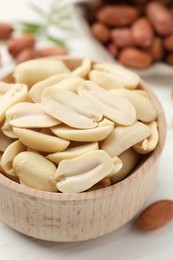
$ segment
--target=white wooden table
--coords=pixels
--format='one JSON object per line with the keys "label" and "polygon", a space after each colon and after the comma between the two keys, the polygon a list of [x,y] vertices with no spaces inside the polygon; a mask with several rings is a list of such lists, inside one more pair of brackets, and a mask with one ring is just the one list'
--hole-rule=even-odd
{"label": "white wooden table", "polygon": [[[161,229],[157,231],[149,233],[140,232],[135,226],[133,219],[131,222],[118,230],[101,238],[89,241],[77,243],[55,243],[40,241],[20,234],[0,222],[0,260],[19,260],[23,259],[27,260],[48,259],[52,260],[56,259],[64,260],[68,259],[73,260],[98,260],[107,259],[111,260],[115,259],[120,260],[173,260],[173,248],[172,244],[173,238],[173,222]],[[156,200],[161,199],[173,199],[173,130],[170,125],[173,124],[173,99],[171,99],[171,92],[173,88],[173,75],[169,78],[161,78],[157,77],[151,78],[144,78],[151,87],[159,98],[165,110],[168,124],[168,135],[164,151],[160,162],[160,166],[158,172],[158,179],[156,185],[150,198],[145,205],[147,205]],[[35,20],[36,16],[31,11],[28,7],[29,0],[0,0],[0,20],[13,21],[17,19]],[[78,30],[78,37],[70,37],[69,42],[69,46],[73,55],[86,56],[94,58],[98,57],[90,44],[86,41],[85,36]],[[0,47],[3,51],[3,55],[5,70],[8,71],[12,64],[5,52],[3,46]],[[31,0],[44,7],[49,4],[50,0]],[[5,71],[0,67],[0,75]]]}

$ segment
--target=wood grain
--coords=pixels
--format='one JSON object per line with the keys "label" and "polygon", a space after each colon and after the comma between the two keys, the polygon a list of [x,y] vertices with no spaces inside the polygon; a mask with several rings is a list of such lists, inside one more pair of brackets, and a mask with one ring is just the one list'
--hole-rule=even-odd
{"label": "wood grain", "polygon": [[[15,182],[0,174],[0,197],[1,201],[0,210],[0,218],[8,225],[16,230],[29,236],[45,240],[54,241],[80,241],[98,237],[117,229],[129,221],[142,207],[152,190],[156,179],[158,162],[165,142],[166,130],[166,126],[164,113],[159,101],[143,82],[141,82],[141,88],[146,90],[149,94],[152,101],[158,112],[158,126],[160,139],[155,151],[145,158],[130,176],[117,184],[98,190],[76,194],[65,194],[45,192],[26,187]],[[67,58],[63,60],[69,68],[74,68],[81,63],[81,59],[73,59]]]}

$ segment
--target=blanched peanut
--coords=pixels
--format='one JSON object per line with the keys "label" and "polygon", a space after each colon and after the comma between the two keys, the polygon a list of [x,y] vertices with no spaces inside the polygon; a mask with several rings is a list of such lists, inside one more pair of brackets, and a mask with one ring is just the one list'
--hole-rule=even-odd
{"label": "blanched peanut", "polygon": [[91,61],[88,59],[84,59],[81,65],[74,70],[72,72],[73,75],[86,79],[91,69]]}
{"label": "blanched peanut", "polygon": [[102,72],[106,72],[111,74],[115,78],[116,78],[117,83],[124,86],[125,88],[132,89],[137,88],[140,82],[140,78],[139,75],[121,66],[116,64],[102,63],[98,63],[93,66],[94,69]]}
{"label": "blanched peanut", "polygon": [[118,124],[123,125],[129,125],[134,123],[136,119],[136,112],[134,106],[126,99],[122,97],[120,97],[115,94],[101,88],[96,84],[90,81],[83,81],[81,85],[78,90],[79,95],[85,98],[89,97],[89,98],[101,107],[104,115],[107,118]]}
{"label": "blanched peanut", "polygon": [[85,191],[104,178],[109,175],[113,167],[113,160],[106,152],[99,150],[95,151],[92,151],[75,158],[67,160],[64,160],[60,162],[55,175],[55,178],[57,182],[56,185],[58,189],[62,192],[66,192],[70,193],[75,192],[80,192]]}
{"label": "blanched peanut", "polygon": [[125,98],[131,102],[135,108],[136,110],[136,116],[137,120],[140,120],[144,122],[150,122],[156,119],[157,117],[157,112],[156,110],[149,99],[143,95],[140,94],[134,90],[121,89],[117,89],[115,90],[110,90],[114,93]]}
{"label": "blanched peanut", "polygon": [[18,127],[29,128],[35,128],[50,127],[55,126],[61,123],[61,122],[45,113],[42,108],[41,104],[38,104],[23,102],[19,103],[18,103],[9,108],[6,113],[6,118],[12,126]]}
{"label": "blanched peanut", "polygon": [[29,187],[41,190],[46,191],[56,192],[57,190],[54,179],[55,171],[56,173],[56,168],[54,164],[39,154],[38,154],[34,152],[29,152],[25,151],[27,152],[22,152],[20,153],[14,158],[13,163],[13,168],[15,173],[19,178],[21,183]]}
{"label": "blanched peanut", "polygon": [[2,157],[3,153],[0,152],[0,173],[4,175],[10,179],[14,181],[19,182],[19,177],[18,179],[17,175],[10,175],[3,169],[2,164]]}
{"label": "blanched peanut", "polygon": [[57,90],[58,92],[58,89],[61,89],[68,90],[73,92],[77,92],[77,90],[79,86],[79,85],[85,80],[81,78],[76,76],[73,76],[69,77],[65,79],[64,79],[60,82],[56,84],[55,84],[52,86],[57,88]]}
{"label": "blanched peanut", "polygon": [[122,88],[124,87],[121,83],[117,81],[117,79],[114,75],[113,73],[103,72],[102,72],[98,70],[92,70],[89,74],[89,79],[93,82],[94,82],[100,86],[101,87],[108,90],[118,88]]}
{"label": "blanched peanut", "polygon": [[22,63],[17,66],[14,72],[14,77],[16,82],[19,83],[23,83],[30,87],[40,81],[59,73],[69,73],[70,71],[61,60],[46,58],[43,59],[31,60]]}
{"label": "blanched peanut", "polygon": [[149,98],[149,97],[148,93],[144,90],[140,89],[136,89],[132,91],[134,92],[132,93],[135,93],[143,96],[147,98]]}
{"label": "blanched peanut", "polygon": [[5,175],[6,173],[3,168],[2,165],[2,157],[3,153],[1,151],[0,154],[0,172]]}
{"label": "blanched peanut", "polygon": [[56,89],[58,88],[53,86],[44,90],[43,94],[42,95],[42,106],[44,111],[53,117],[72,127],[77,128],[85,129],[89,128],[93,128],[97,126],[97,121],[101,120],[102,116],[103,116],[102,111],[99,105],[95,103],[91,100],[80,96],[70,91],[61,89]]}
{"label": "blanched peanut", "polygon": [[115,128],[109,136],[103,141],[101,145],[101,149],[105,150],[111,157],[117,156],[129,148],[143,140],[150,135],[150,130],[148,126],[140,122],[137,122],[132,125],[128,126],[121,126],[115,127]]}
{"label": "blanched peanut", "polygon": [[1,165],[5,171],[7,173],[12,176],[16,176],[16,174],[15,173],[12,165],[14,157],[19,153],[25,151],[26,149],[26,147],[18,140],[9,145],[5,151],[4,152],[2,156],[1,163]]}
{"label": "blanched peanut", "polygon": [[134,144],[134,148],[138,153],[142,154],[146,154],[154,150],[156,147],[158,143],[159,138],[157,126],[157,122],[155,121],[152,122],[146,125],[150,128],[150,134],[146,139],[135,145]]}
{"label": "blanched peanut", "polygon": [[93,143],[89,143],[85,144],[82,143],[81,145],[78,143],[74,145],[68,147],[65,151],[53,153],[46,156],[46,158],[53,162],[57,164],[61,161],[63,160],[70,159],[74,158],[86,153],[94,150],[98,150],[99,149],[97,141]]}
{"label": "blanched peanut", "polygon": [[42,102],[41,101],[41,95],[44,89],[51,86],[56,84],[60,82],[62,80],[71,77],[71,74],[69,73],[59,73],[59,74],[51,76],[46,79],[40,81],[33,85],[31,89],[29,91],[29,95],[33,102],[38,103]]}
{"label": "blanched peanut", "polygon": [[14,84],[11,84],[0,81],[0,96],[4,95],[13,85]]}
{"label": "blanched peanut", "polygon": [[0,152],[4,152],[11,143],[14,142],[14,139],[12,139],[5,135],[4,134],[0,128]]}
{"label": "blanched peanut", "polygon": [[64,150],[69,146],[70,142],[54,136],[52,136],[38,132],[34,131],[34,130],[19,128],[13,127],[13,130],[16,135],[21,142],[22,143],[28,147],[29,147],[35,150],[51,153]]}
{"label": "blanched peanut", "polygon": [[14,132],[13,129],[12,125],[11,125],[7,119],[6,119],[2,127],[1,128],[1,129],[5,136],[6,136],[13,139],[17,139],[17,137]]}
{"label": "blanched peanut", "polygon": [[96,190],[100,189],[105,188],[111,185],[110,177],[106,177],[104,178],[100,181],[90,188],[87,190],[90,191]]}
{"label": "blanched peanut", "polygon": [[99,122],[97,127],[90,129],[78,129],[72,128],[66,125],[61,125],[54,127],[51,128],[51,131],[56,135],[62,138],[73,141],[84,142],[90,142],[101,141],[105,139],[112,131],[114,127],[114,123],[112,121],[105,119],[103,121]]}
{"label": "blanched peanut", "polygon": [[109,174],[109,178],[110,177],[120,171],[123,165],[121,160],[116,156],[113,158],[113,167],[111,173]]}
{"label": "blanched peanut", "polygon": [[20,102],[24,101],[27,95],[27,86],[23,84],[15,84],[1,97],[0,102],[0,122],[2,122],[5,118],[5,114],[8,108],[9,108],[13,105],[19,102]]}
{"label": "blanched peanut", "polygon": [[122,180],[132,171],[136,164],[138,160],[139,156],[133,149],[127,149],[127,150],[120,154],[118,157],[122,162],[122,167],[119,171],[112,175],[111,174],[110,181],[111,179],[111,184],[114,184]]}

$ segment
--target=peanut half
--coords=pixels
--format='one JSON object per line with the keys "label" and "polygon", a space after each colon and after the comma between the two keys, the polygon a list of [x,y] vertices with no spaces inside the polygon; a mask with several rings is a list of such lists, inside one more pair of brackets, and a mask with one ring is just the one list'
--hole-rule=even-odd
{"label": "peanut half", "polygon": [[52,86],[57,88],[57,92],[59,88],[60,89],[69,90],[73,92],[77,92],[77,90],[79,86],[79,85],[85,80],[81,78],[76,76],[73,76],[69,77],[65,79],[64,79],[60,82],[56,84],[55,84]]}
{"label": "peanut half", "polygon": [[74,70],[72,72],[73,75],[78,76],[82,78],[86,79],[90,71],[92,66],[91,65],[91,61],[88,59],[84,59],[81,65]]}
{"label": "peanut half", "polygon": [[145,95],[138,94],[140,93],[135,91],[137,90],[119,89],[115,89],[117,90],[110,90],[114,93],[120,96],[125,98],[130,101],[133,105],[136,111],[136,116],[137,120],[140,120],[144,122],[150,122],[156,119],[157,117],[157,112],[148,97],[143,96]]}
{"label": "peanut half", "polygon": [[12,126],[18,127],[31,128],[35,128],[50,127],[55,126],[61,123],[61,122],[47,114],[43,111],[41,104],[37,104],[25,102],[20,102],[22,103],[18,103],[9,108],[6,113],[6,118]]}
{"label": "peanut half", "polygon": [[113,167],[113,160],[106,152],[99,150],[95,151],[92,151],[88,153],[86,153],[78,157],[72,159],[66,160],[61,161],[56,171],[55,177],[56,181],[56,185],[59,191],[64,192],[72,193],[73,192],[80,192],[84,191],[88,189],[110,174],[111,171]]}
{"label": "peanut half", "polygon": [[69,73],[70,71],[66,66],[61,60],[52,59],[48,58],[44,58],[44,59],[31,60],[24,62],[20,64],[16,67],[13,75],[17,83],[23,83],[30,87],[40,81],[48,78],[49,77],[59,73]]}
{"label": "peanut half", "polygon": [[93,128],[97,126],[97,121],[101,120],[101,119],[103,115],[100,106],[96,104],[91,100],[80,96],[68,90],[58,89],[55,85],[44,90],[43,94],[42,95],[42,106],[44,111],[53,117],[72,127],[77,128],[85,129],[89,128]]}
{"label": "peanut half", "polygon": [[93,66],[93,68],[96,70],[103,72],[111,73],[114,78],[116,78],[117,83],[118,83],[126,88],[131,89],[136,89],[140,82],[140,78],[139,75],[129,70],[122,66],[116,64],[102,63],[98,63]]}
{"label": "peanut half", "polygon": [[157,145],[159,140],[159,136],[157,127],[157,123],[158,122],[154,121],[146,125],[150,128],[150,135],[144,140],[139,143],[134,145],[134,149],[139,153],[142,154],[146,154],[152,151],[156,148]]}
{"label": "peanut half", "polygon": [[3,154],[1,160],[1,165],[5,171],[7,173],[12,176],[16,176],[16,173],[15,175],[13,167],[12,165],[14,157],[18,154],[26,150],[26,147],[18,140],[16,140],[16,141],[9,145]]}
{"label": "peanut half", "polygon": [[122,163],[122,168],[115,174],[111,175],[110,180],[112,185],[122,180],[132,171],[136,164],[138,160],[139,156],[137,152],[136,152],[132,149],[128,149],[126,150],[118,156]]}
{"label": "peanut half", "polygon": [[27,86],[23,84],[15,84],[1,97],[0,102],[0,122],[2,122],[5,118],[5,114],[8,108],[9,108],[13,105],[19,102],[20,102],[24,101],[27,95]]}
{"label": "peanut half", "polygon": [[52,76],[40,81],[33,85],[31,89],[29,91],[29,95],[32,101],[36,103],[40,103],[41,101],[41,95],[44,89],[60,82],[60,81],[69,77],[71,77],[71,74],[69,73],[60,73],[56,75],[54,75]]}
{"label": "peanut half", "polygon": [[1,129],[4,135],[8,137],[13,139],[17,139],[17,137],[14,132],[13,129],[12,125],[11,125],[7,119],[4,121],[3,127],[2,125]]}
{"label": "peanut half", "polygon": [[0,128],[0,152],[4,152],[11,143],[14,142],[14,139],[12,139],[5,135],[4,134]]}
{"label": "peanut half", "polygon": [[34,152],[25,151],[20,153],[14,158],[13,163],[13,168],[15,173],[19,178],[21,183],[29,187],[41,190],[46,191],[56,192],[57,190],[54,179],[55,171],[56,173],[56,168],[54,164],[39,154],[38,154]]}
{"label": "peanut half", "polygon": [[11,84],[0,81],[0,97],[6,93],[13,85],[14,84]]}
{"label": "peanut half", "polygon": [[28,129],[24,129],[15,127],[13,127],[13,130],[16,135],[21,142],[22,143],[28,147],[33,149],[36,150],[51,153],[64,150],[69,146],[70,142],[66,140],[53,136],[45,134],[32,130]]}
{"label": "peanut half", "polygon": [[101,87],[108,90],[113,89],[119,88],[123,88],[123,85],[117,81],[117,80],[113,73],[108,72],[104,72],[97,70],[92,70],[89,74],[89,79],[93,82],[94,82],[100,86]]}
{"label": "peanut half", "polygon": [[65,151],[53,153],[46,156],[46,158],[53,162],[57,164],[61,162],[60,161],[68,159],[71,159],[79,156],[86,153],[94,150],[98,150],[99,149],[97,141],[92,143],[83,143],[81,144],[77,143],[73,144],[66,149]]}
{"label": "peanut half", "polygon": [[84,81],[85,82],[82,82],[80,88],[79,86],[78,92],[81,97],[83,97],[87,98],[87,96],[92,100],[101,107],[104,115],[107,118],[118,124],[123,125],[129,125],[134,123],[136,119],[136,112],[134,106],[126,99],[122,97],[120,97],[115,94],[103,89],[96,84],[90,81]]}
{"label": "peanut half", "polygon": [[72,128],[66,125],[61,125],[54,127],[51,128],[51,131],[56,135],[62,138],[73,141],[82,142],[90,142],[101,141],[105,139],[112,131],[114,127],[114,123],[112,121],[105,119],[103,121],[99,122],[97,127],[90,129],[78,129]]}
{"label": "peanut half", "polygon": [[148,126],[140,122],[137,122],[132,125],[128,126],[117,126],[107,138],[103,141],[101,145],[101,149],[105,150],[111,157],[117,156],[137,143],[138,143],[143,140],[150,135],[150,130]]}

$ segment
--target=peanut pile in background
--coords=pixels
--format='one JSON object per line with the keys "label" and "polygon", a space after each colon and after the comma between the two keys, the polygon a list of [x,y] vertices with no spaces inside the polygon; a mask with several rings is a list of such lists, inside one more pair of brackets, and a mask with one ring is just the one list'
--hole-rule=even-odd
{"label": "peanut pile in background", "polygon": [[[94,35],[97,40],[104,44],[108,51],[125,66],[140,69],[144,69],[150,67],[153,63],[161,61],[173,66],[173,1],[135,1],[103,1],[104,3],[89,10],[87,14],[88,20],[90,22],[92,34]],[[109,2],[115,2],[113,3],[107,3]]]}
{"label": "peanut pile in background", "polygon": [[[16,63],[20,63],[25,61],[42,57],[53,56],[64,55],[68,53],[67,49],[63,47],[55,45],[50,45],[46,47],[37,49],[36,45],[38,40],[37,37],[31,34],[21,34],[16,36],[14,27],[9,23],[4,22],[0,22],[0,42],[4,42],[7,48],[7,50],[9,54],[16,62]],[[0,52],[0,65],[1,63],[1,54]]]}
{"label": "peanut pile in background", "polygon": [[54,192],[59,191],[69,193],[96,189],[108,186],[125,178],[135,167],[139,159],[139,154],[147,154],[154,150],[158,142],[157,113],[150,100],[146,91],[140,89],[140,79],[138,75],[120,66],[106,63],[97,63],[92,65],[90,60],[85,59],[80,66],[71,71],[62,60],[47,58],[23,62],[17,66],[13,75],[16,83],[11,83],[0,82],[0,121],[1,125],[0,136],[0,145],[1,157],[0,164],[1,172],[10,178],[32,188]]}

